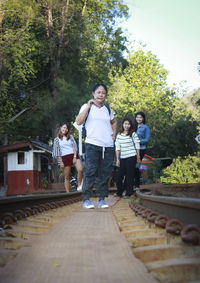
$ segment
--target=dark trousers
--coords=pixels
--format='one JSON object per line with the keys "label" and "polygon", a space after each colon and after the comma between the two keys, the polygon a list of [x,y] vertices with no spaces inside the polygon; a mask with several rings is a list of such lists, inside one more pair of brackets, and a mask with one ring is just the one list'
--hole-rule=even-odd
{"label": "dark trousers", "polygon": [[[139,168],[136,168],[135,173],[135,178],[134,183],[135,187],[139,188],[140,184],[140,178],[141,174]],[[140,160],[142,161],[143,158],[145,153],[146,153],[146,150],[145,149],[141,149],[140,152]]]}
{"label": "dark trousers", "polygon": [[131,157],[125,158],[120,160],[120,166],[118,171],[117,184],[117,195],[121,197],[123,192],[123,185],[124,177],[126,180],[126,194],[127,196],[131,196],[133,193],[133,185],[135,173],[135,169],[136,161],[137,160],[136,156]]}
{"label": "dark trousers", "polygon": [[85,200],[89,199],[92,195],[92,189],[95,181],[96,179],[96,193],[98,197],[103,199],[108,196],[108,183],[109,177],[112,171],[113,166],[114,154],[114,148],[112,147],[106,147],[104,153],[104,157],[103,154],[103,149],[102,147],[86,143],[85,145],[86,153],[85,158],[86,156],[84,175],[83,180],[83,184],[82,188],[83,192],[83,200]]}

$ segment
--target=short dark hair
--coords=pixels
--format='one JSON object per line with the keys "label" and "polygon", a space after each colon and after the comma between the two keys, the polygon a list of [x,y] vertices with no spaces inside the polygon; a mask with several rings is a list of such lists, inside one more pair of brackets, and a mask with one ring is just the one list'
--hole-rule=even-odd
{"label": "short dark hair", "polygon": [[101,83],[100,83],[98,84],[97,84],[93,87],[92,92],[95,92],[101,85],[105,90],[107,95],[108,89],[107,91],[107,86],[105,84]]}
{"label": "short dark hair", "polygon": [[122,124],[120,132],[121,134],[124,130],[123,125],[125,121],[128,121],[130,125],[130,127],[127,135],[132,136],[132,135],[134,131],[132,120],[129,118],[124,118],[122,122]]}

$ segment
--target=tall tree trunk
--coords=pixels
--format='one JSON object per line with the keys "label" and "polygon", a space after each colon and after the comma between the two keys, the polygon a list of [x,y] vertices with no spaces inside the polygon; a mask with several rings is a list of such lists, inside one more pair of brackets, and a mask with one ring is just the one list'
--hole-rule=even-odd
{"label": "tall tree trunk", "polygon": [[87,4],[87,0],[85,0],[84,3],[84,4],[81,15],[84,16],[86,10]]}
{"label": "tall tree trunk", "polygon": [[4,15],[4,12],[2,8],[3,4],[3,1],[5,4],[5,0],[0,0],[0,27],[2,24],[3,19]]}
{"label": "tall tree trunk", "polygon": [[[46,3],[43,7],[47,8],[46,9],[46,29],[49,47],[50,69],[50,79],[49,88],[52,95],[52,98],[56,106],[57,91],[56,93],[55,84],[56,80],[58,76],[58,73],[61,62],[60,63],[63,46],[63,41],[65,29],[67,18],[67,13],[69,5],[70,0],[66,0],[68,1],[63,1],[60,13],[62,15],[60,16],[61,26],[60,31],[57,31],[54,22],[53,14],[56,9],[56,7],[50,2],[51,3],[46,2]],[[56,118],[56,113],[52,113],[53,118],[54,116],[54,121],[52,121],[52,136],[55,137],[57,130],[57,126],[58,122]],[[58,44],[55,43],[58,42]]]}
{"label": "tall tree trunk", "polygon": [[53,19],[52,10],[52,6],[48,6],[47,11],[47,36],[50,37],[52,36],[53,28]]}
{"label": "tall tree trunk", "polygon": [[64,46],[64,34],[66,26],[66,24],[68,20],[68,15],[70,0],[67,0],[66,4],[62,7],[61,18],[61,27],[59,39],[59,44],[58,49],[57,56],[55,64],[55,77],[56,77],[60,66],[61,60],[61,56]]}

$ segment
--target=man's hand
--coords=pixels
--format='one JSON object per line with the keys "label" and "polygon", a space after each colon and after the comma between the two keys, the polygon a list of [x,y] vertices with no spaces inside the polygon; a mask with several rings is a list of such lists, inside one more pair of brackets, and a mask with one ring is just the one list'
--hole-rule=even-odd
{"label": "man's hand", "polygon": [[91,108],[92,104],[96,103],[95,102],[95,100],[94,99],[90,99],[87,104],[88,107]]}

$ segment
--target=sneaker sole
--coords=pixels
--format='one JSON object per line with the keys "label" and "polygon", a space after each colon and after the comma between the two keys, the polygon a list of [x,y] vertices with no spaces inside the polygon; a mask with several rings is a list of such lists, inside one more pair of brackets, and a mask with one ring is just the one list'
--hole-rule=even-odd
{"label": "sneaker sole", "polygon": [[91,205],[92,206],[86,206],[88,207],[84,206],[83,207],[83,208],[90,209],[94,209],[95,207]]}
{"label": "sneaker sole", "polygon": [[100,206],[97,208],[109,208],[109,206]]}

